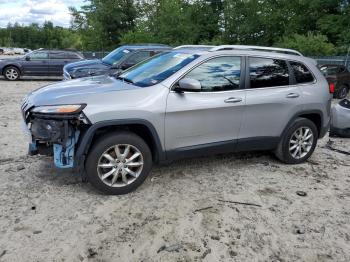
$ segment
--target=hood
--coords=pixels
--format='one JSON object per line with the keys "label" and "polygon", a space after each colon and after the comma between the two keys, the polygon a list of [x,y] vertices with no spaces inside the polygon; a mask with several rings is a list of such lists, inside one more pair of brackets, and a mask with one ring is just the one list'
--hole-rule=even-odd
{"label": "hood", "polygon": [[137,89],[141,88],[116,79],[114,77],[104,76],[99,76],[97,77],[90,77],[67,81],[63,81],[58,83],[46,86],[36,90],[29,94],[26,99],[32,106],[65,104],[77,104],[88,103],[95,100],[105,99],[106,93],[111,93],[106,96],[114,96],[113,93],[126,90]]}
{"label": "hood", "polygon": [[21,57],[14,57],[16,58],[11,57],[13,58],[0,58],[0,61],[3,62],[17,62],[25,60]]}
{"label": "hood", "polygon": [[102,60],[94,59],[96,60],[85,60],[72,63],[68,64],[64,67],[64,70],[70,74],[72,78],[79,78],[94,75],[100,75],[106,73],[110,67],[110,65],[103,63]]}
{"label": "hood", "polygon": [[108,65],[103,63],[102,60],[96,59],[94,60],[84,60],[67,64],[64,68],[65,68],[66,71],[71,72],[78,69],[82,69],[91,68],[91,69],[98,68],[107,68],[110,66]]}

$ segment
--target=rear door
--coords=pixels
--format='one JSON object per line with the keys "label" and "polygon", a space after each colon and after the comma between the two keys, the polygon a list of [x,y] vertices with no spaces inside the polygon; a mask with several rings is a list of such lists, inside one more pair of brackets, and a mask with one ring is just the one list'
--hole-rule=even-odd
{"label": "rear door", "polygon": [[49,60],[48,51],[36,51],[27,55],[25,60],[22,63],[22,70],[24,75],[42,76],[46,76],[49,75]]}
{"label": "rear door", "polygon": [[[291,75],[291,69],[287,61],[266,57],[249,57],[247,65],[247,76],[246,80],[247,84],[246,95],[246,106],[242,126],[240,131],[239,138],[247,143],[251,142],[251,150],[255,142],[258,147],[265,146],[266,148],[273,147],[272,142],[278,142],[279,137],[293,115],[299,110],[301,95],[298,85],[295,85]],[[261,142],[266,143],[264,146]]]}
{"label": "rear door", "polygon": [[217,146],[228,151],[233,151],[235,142],[239,132],[243,110],[244,110],[245,100],[244,80],[241,73],[244,66],[244,60],[238,56],[223,56],[210,59],[201,64],[181,78],[189,78],[198,80],[201,84],[202,88],[201,92],[188,92],[178,93],[174,91],[170,91],[167,101],[165,124],[165,142],[166,148],[169,153],[181,151],[184,152],[189,148],[211,147],[211,150]]}
{"label": "rear door", "polygon": [[51,76],[61,76],[63,73],[63,68],[65,64],[69,63],[69,59],[67,57],[66,52],[60,51],[50,51],[49,56],[49,71]]}

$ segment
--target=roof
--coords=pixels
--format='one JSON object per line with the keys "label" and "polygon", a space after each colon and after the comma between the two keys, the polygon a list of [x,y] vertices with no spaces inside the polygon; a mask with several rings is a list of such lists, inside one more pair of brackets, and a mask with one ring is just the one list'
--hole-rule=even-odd
{"label": "roof", "polygon": [[125,49],[135,49],[133,50],[140,49],[155,49],[153,48],[160,49],[169,49],[172,47],[162,44],[138,44],[132,45],[134,44],[130,44],[126,45],[120,46],[120,48]]}
{"label": "roof", "polygon": [[213,52],[226,51],[241,51],[245,52],[246,50],[250,54],[253,52],[258,52],[280,54],[290,55],[297,56],[303,56],[301,53],[295,50],[291,49],[281,48],[269,47],[259,46],[237,45],[222,45],[218,46],[200,45],[186,45],[182,46],[179,46],[174,48],[173,50],[191,50],[195,53],[197,53],[201,51]]}

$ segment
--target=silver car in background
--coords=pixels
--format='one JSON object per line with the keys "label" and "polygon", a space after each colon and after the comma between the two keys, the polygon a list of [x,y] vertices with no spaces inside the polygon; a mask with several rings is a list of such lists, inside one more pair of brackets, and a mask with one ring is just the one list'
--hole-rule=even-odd
{"label": "silver car in background", "polygon": [[162,163],[181,158],[229,152],[260,150],[272,150],[281,161],[290,164],[297,164],[306,161],[314,151],[318,139],[324,136],[328,130],[330,121],[331,91],[325,78],[316,66],[314,61],[293,50],[251,46],[219,46],[208,48],[179,48],[156,56],[127,70],[118,76],[104,76],[85,78],[58,83],[44,87],[29,94],[23,101],[22,109],[25,125],[30,134],[30,153],[53,154],[56,166],[63,168],[76,168],[94,187],[108,194],[124,194],[135,190],[145,179],[149,173],[153,163]]}

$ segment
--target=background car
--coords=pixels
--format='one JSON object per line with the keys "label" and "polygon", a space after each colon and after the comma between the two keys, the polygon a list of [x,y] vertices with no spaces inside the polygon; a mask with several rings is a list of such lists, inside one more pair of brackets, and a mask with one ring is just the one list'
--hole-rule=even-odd
{"label": "background car", "polygon": [[108,73],[112,73],[116,74],[134,65],[155,55],[160,53],[171,49],[171,47],[166,45],[156,44],[144,44],[142,45],[125,45],[118,48],[113,51],[106,56],[102,59],[87,60],[69,64],[64,67],[64,79],[71,79],[92,76],[102,75]]}
{"label": "background car", "polygon": [[12,81],[17,80],[22,76],[61,76],[63,72],[64,65],[74,61],[79,61],[84,59],[83,55],[78,52],[74,51],[58,50],[50,50],[38,49],[40,50],[33,51],[22,57],[0,60],[0,71],[3,76],[8,80]]}
{"label": "background car", "polygon": [[350,85],[350,73],[348,69],[343,65],[327,64],[329,65],[323,65],[319,66],[319,67],[321,71],[325,76],[327,80],[330,84],[334,84],[335,91],[334,96],[334,98],[337,98],[342,99],[346,97],[347,97],[349,91]]}

